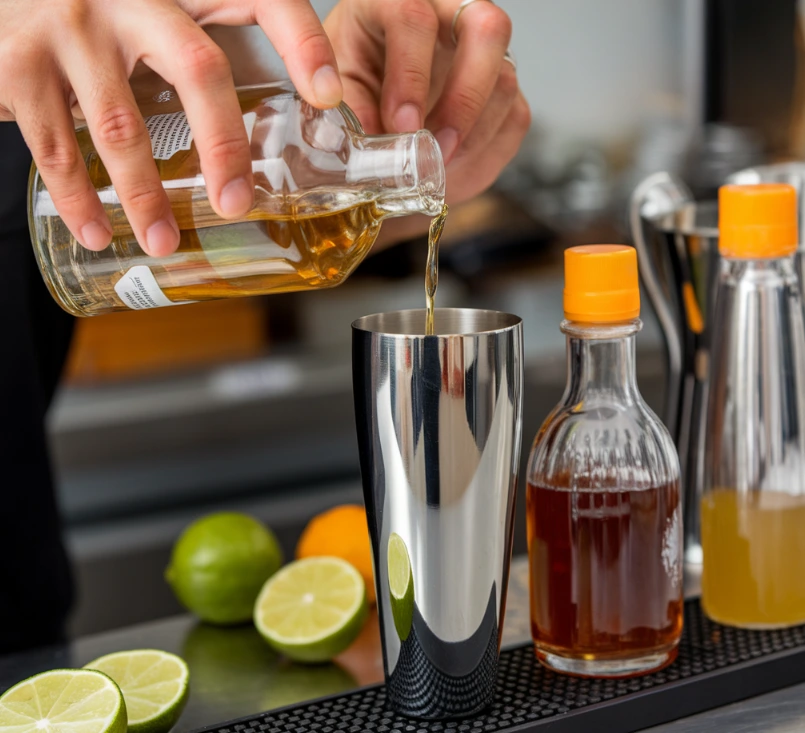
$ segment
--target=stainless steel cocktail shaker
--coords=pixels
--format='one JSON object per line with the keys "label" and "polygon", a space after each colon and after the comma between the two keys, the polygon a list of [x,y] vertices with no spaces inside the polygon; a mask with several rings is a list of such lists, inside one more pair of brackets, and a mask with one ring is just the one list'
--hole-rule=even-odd
{"label": "stainless steel cocktail shaker", "polygon": [[522,326],[519,317],[490,311],[462,309],[437,309],[434,336],[424,336],[425,310],[381,314],[362,318],[353,324],[353,365],[356,417],[365,500],[372,541],[388,700],[394,710],[414,717],[441,718],[468,715],[488,705],[494,695],[511,551],[516,481],[522,433]]}

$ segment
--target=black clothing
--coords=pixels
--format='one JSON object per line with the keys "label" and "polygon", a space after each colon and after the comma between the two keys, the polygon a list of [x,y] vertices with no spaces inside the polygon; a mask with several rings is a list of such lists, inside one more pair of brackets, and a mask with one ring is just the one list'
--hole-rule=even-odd
{"label": "black clothing", "polygon": [[69,562],[61,537],[61,529],[50,466],[44,424],[45,415],[56,388],[68,348],[73,321],[51,298],[36,266],[27,226],[26,195],[30,156],[15,123],[0,123],[0,320],[3,339],[0,357],[0,465],[5,466],[0,508],[0,654],[51,643],[62,638],[66,616],[72,603],[72,586]]}

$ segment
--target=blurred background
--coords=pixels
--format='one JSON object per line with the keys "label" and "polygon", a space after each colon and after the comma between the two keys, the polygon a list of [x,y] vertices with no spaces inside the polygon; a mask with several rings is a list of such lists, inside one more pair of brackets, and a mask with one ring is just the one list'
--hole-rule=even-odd
{"label": "blurred background", "polygon": [[[331,291],[206,303],[80,321],[63,384],[48,420],[68,541],[76,563],[79,594],[72,633],[90,633],[180,611],[162,577],[172,543],[183,527],[198,515],[221,508],[240,509],[262,518],[275,530],[290,557],[300,530],[312,515],[341,502],[362,502],[351,393],[350,324],[354,318],[377,311],[422,306],[426,242],[406,242],[370,257],[344,286]],[[565,377],[564,338],[560,332],[563,248],[579,243],[628,241],[625,225],[626,202],[633,186],[647,174],[662,169],[680,173],[700,197],[709,198],[727,173],[760,162],[802,157],[805,152],[803,9],[793,0],[498,0],[514,20],[513,49],[522,88],[533,110],[533,129],[523,150],[490,193],[452,212],[443,238],[438,306],[487,307],[516,313],[525,319],[526,375],[523,461],[538,426],[562,393]],[[645,299],[644,330],[639,338],[639,380],[645,398],[658,411],[662,408],[665,358],[659,329]],[[524,552],[525,535],[521,500],[514,551]],[[335,0],[313,0],[323,17]],[[272,55],[254,32],[255,53]]]}

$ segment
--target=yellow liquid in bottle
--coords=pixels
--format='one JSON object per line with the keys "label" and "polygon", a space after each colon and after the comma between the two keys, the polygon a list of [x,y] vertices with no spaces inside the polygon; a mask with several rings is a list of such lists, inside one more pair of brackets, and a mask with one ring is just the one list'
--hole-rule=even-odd
{"label": "yellow liquid in bottle", "polygon": [[702,601],[705,612],[713,620],[729,625],[753,628],[785,627],[805,622],[805,496],[795,496],[782,492],[764,491],[741,494],[733,490],[717,489],[704,497],[701,507],[701,528],[704,557],[702,584]]}

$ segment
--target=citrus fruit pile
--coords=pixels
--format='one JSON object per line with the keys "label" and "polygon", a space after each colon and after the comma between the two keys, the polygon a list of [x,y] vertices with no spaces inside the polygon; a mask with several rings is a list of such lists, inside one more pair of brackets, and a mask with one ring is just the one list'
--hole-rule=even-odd
{"label": "citrus fruit pile", "polygon": [[[370,600],[374,600],[371,548],[363,508],[344,505],[312,519],[297,545],[297,560],[283,567],[283,555],[274,533],[259,521],[244,514],[226,512],[209,515],[191,524],[176,541],[165,577],[181,603],[205,622],[226,627],[252,620],[258,632],[272,648],[295,662],[318,663],[331,660],[349,647],[359,635],[367,619]],[[189,669],[180,657],[163,651],[146,649],[117,652],[98,658],[81,669],[59,669],[41,673],[15,685],[0,696],[0,733],[166,733],[178,722],[189,695]],[[413,595],[408,557],[404,545],[394,547],[393,552],[393,612],[401,636],[410,630]]]}
{"label": "citrus fruit pile", "polygon": [[350,505],[335,508],[313,518],[299,539],[295,561],[283,567],[282,552],[274,534],[258,520],[243,514],[227,512],[210,515],[191,524],[177,540],[165,576],[180,602],[203,621],[218,625],[233,625],[252,620],[263,639],[276,651],[297,662],[318,663],[333,659],[353,643],[364,627],[370,603],[374,601],[371,547],[363,507]]}

